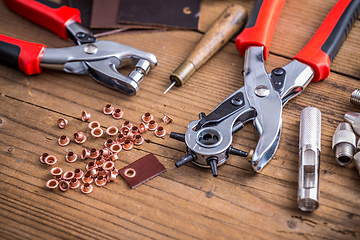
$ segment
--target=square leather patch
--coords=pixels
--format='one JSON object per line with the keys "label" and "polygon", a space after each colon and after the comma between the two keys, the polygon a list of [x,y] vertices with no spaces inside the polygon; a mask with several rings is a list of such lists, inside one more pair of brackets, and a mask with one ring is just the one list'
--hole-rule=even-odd
{"label": "square leather patch", "polygon": [[154,154],[151,153],[139,159],[125,167],[119,170],[119,174],[122,176],[132,189],[133,189],[142,184],[155,177],[163,172],[167,171],[166,170],[165,166],[156,158]]}

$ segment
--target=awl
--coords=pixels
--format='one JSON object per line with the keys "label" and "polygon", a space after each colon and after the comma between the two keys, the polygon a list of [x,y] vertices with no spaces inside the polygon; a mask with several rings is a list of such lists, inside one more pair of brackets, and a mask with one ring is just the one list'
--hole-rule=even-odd
{"label": "awl", "polygon": [[238,33],[243,26],[247,18],[247,13],[245,8],[236,4],[228,6],[220,16],[213,24],[193,50],[185,60],[181,64],[170,76],[171,85],[168,88],[164,93],[164,94],[171,89],[174,85],[181,86],[190,78],[193,73],[197,70],[217,52],[221,48],[237,33]]}

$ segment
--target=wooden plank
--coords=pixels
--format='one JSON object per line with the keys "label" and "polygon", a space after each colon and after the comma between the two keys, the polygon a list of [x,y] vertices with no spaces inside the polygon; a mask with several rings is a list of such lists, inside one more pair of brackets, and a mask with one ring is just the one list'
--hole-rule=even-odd
{"label": "wooden plank", "polygon": [[[213,178],[209,170],[188,164],[178,169],[173,164],[186,153],[184,144],[168,137],[156,138],[150,131],[143,135],[148,142],[128,152],[122,151],[116,166],[121,168],[150,152],[154,153],[167,168],[166,172],[133,190],[120,178],[102,188],[95,187],[93,194],[85,195],[76,189],[65,193],[47,190],[44,183],[50,178],[49,168],[39,162],[40,153],[47,152],[55,154],[59,159],[58,166],[66,170],[84,167],[89,160],[69,164],[63,159],[69,148],[80,154],[82,148],[101,147],[106,138],[96,139],[90,138],[83,146],[73,143],[63,148],[56,143],[61,133],[70,136],[79,129],[89,135],[88,125],[80,120],[81,110],[91,112],[91,119],[99,121],[104,129],[112,125],[120,126],[126,119],[138,124],[143,113],[150,111],[160,123],[163,111],[173,117],[175,122],[165,126],[167,131],[185,132],[189,122],[197,118],[198,112],[208,113],[227,96],[244,84],[242,75],[243,61],[232,42],[228,44],[195,74],[184,87],[172,89],[167,95],[162,94],[170,83],[168,76],[182,61],[202,37],[202,33],[181,31],[157,33],[125,34],[108,36],[101,39],[115,41],[154,53],[159,61],[159,66],[148,74],[142,82],[138,96],[129,97],[100,85],[86,76],[81,76],[46,70],[41,75],[29,76],[5,66],[0,65],[0,186],[0,231],[3,239],[44,238],[76,239],[80,238],[131,239],[155,238],[160,239],[176,238],[181,239],[241,239],[357,239],[360,233],[359,186],[359,176],[354,166],[340,167],[336,162],[331,146],[333,132],[346,111],[358,111],[358,107],[351,105],[349,99],[351,91],[358,86],[356,64],[358,24],[357,22],[332,67],[333,71],[326,81],[310,84],[304,92],[285,106],[283,113],[283,129],[280,144],[275,156],[259,175],[253,173],[246,159],[233,156],[219,170],[219,178]],[[322,143],[320,189],[320,208],[311,214],[302,212],[297,207],[298,135],[300,110],[309,105],[319,108],[322,113]],[[268,70],[288,63],[292,56],[304,46],[336,1],[307,1],[303,3],[289,0],[286,4],[273,40],[270,57],[265,64]],[[0,6],[0,33],[31,41],[45,43],[50,47],[62,47],[71,45],[45,30],[28,22],[6,9],[1,1]],[[202,1],[203,33],[211,24],[211,19],[232,1]],[[234,147],[248,151],[256,146],[256,139],[251,124],[247,124],[234,138]],[[115,120],[100,111],[108,102],[126,112],[123,120]],[[61,115],[69,119],[69,125],[62,131],[55,125]],[[250,11],[254,1],[240,1]],[[287,41],[282,40],[285,33]]]}

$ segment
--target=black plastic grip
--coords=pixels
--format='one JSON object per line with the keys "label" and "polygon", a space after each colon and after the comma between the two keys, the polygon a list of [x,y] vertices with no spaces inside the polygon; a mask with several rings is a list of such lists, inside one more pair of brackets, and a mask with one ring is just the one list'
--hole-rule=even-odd
{"label": "black plastic grip", "polygon": [[263,3],[263,0],[257,0],[255,3],[255,4],[250,15],[247,23],[245,27],[246,28],[250,28],[255,26],[260,10]]}
{"label": "black plastic grip", "polygon": [[56,9],[61,8],[59,7],[63,6],[57,3],[46,0],[34,0],[45,5],[51,8]]}
{"label": "black plastic grip", "polygon": [[40,63],[43,53],[45,49],[45,45],[28,42],[6,36],[0,34],[0,62],[15,68],[19,69],[28,75],[37,74],[41,72]]}
{"label": "black plastic grip", "polygon": [[0,63],[17,69],[20,70],[20,68],[18,62],[19,57],[21,49],[20,48],[20,47],[6,42],[0,41]]}
{"label": "black plastic grip", "polygon": [[339,0],[332,9],[308,44],[295,56],[294,59],[311,66],[314,71],[314,76],[312,81],[316,82],[320,80],[325,79],[330,75],[330,65],[333,60],[339,51],[349,32],[352,26],[358,17],[360,9],[360,0]]}
{"label": "black plastic grip", "polygon": [[353,25],[357,19],[359,15],[360,7],[360,0],[352,0],[343,13],[340,18],[335,27],[328,38],[322,46],[321,49],[324,52],[329,56],[331,63],[335,57],[340,49],[343,43],[347,37]]}

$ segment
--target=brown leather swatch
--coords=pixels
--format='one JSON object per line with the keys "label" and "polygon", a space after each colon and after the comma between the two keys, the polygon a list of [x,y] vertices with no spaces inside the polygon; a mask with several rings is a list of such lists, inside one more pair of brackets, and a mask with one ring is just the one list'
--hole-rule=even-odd
{"label": "brown leather swatch", "polygon": [[118,22],[121,23],[154,26],[163,26],[170,28],[193,29],[198,29],[198,23],[200,7],[200,0],[171,0],[173,1],[165,0],[121,0],[118,16]]}
{"label": "brown leather swatch", "polygon": [[137,187],[160,174],[166,170],[165,166],[156,158],[154,154],[151,153],[139,159],[125,167],[119,170],[119,174],[122,176],[132,189],[136,188]]}

